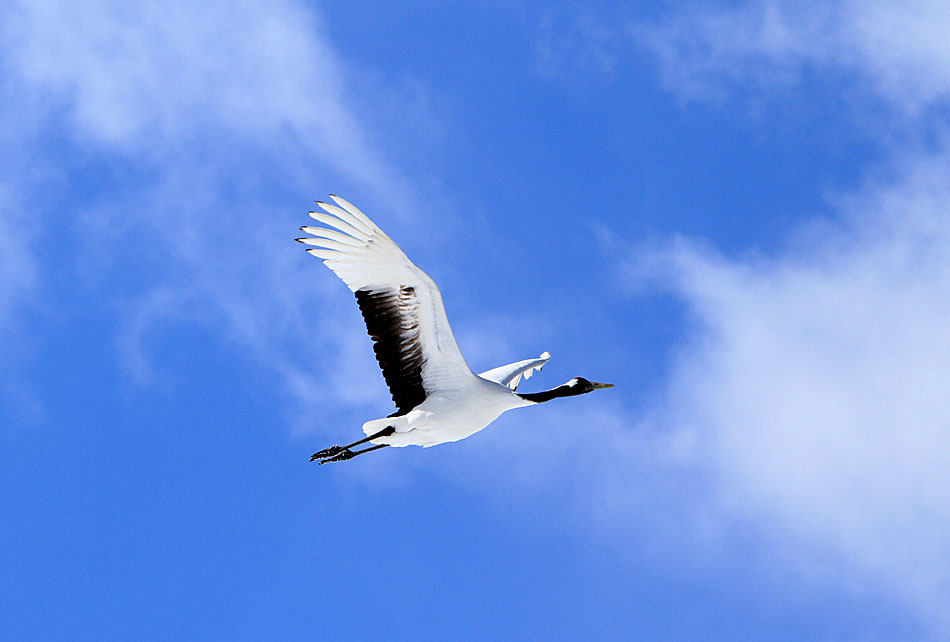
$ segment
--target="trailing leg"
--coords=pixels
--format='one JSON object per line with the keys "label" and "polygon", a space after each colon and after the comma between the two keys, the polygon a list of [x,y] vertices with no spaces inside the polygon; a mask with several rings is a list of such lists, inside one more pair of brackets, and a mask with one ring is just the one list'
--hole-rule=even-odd
{"label": "trailing leg", "polygon": [[388,444],[379,444],[371,447],[356,451],[344,450],[336,455],[322,460],[318,462],[318,465],[322,465],[327,463],[348,460],[362,454],[383,448],[388,446]]}
{"label": "trailing leg", "polygon": [[[332,446],[313,454],[310,460],[311,462],[320,459],[324,459],[338,456],[345,452],[349,452],[349,449],[377,438],[392,435],[395,431],[394,426],[388,426],[374,434],[342,447],[337,445]],[[356,453],[351,453],[350,456],[345,456],[340,459],[334,459],[334,461],[340,461],[354,457]],[[359,452],[361,453],[373,449],[367,449]]]}

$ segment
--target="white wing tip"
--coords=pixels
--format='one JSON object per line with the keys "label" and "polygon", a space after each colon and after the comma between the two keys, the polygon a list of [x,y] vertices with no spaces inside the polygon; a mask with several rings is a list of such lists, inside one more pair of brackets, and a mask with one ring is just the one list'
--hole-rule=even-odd
{"label": "white wing tip", "polygon": [[548,352],[546,351],[542,353],[539,358],[545,359],[549,359],[551,358],[551,354]]}
{"label": "white wing tip", "polygon": [[343,198],[339,196],[332,194],[328,196],[340,206],[349,211],[357,209],[350,202]]}

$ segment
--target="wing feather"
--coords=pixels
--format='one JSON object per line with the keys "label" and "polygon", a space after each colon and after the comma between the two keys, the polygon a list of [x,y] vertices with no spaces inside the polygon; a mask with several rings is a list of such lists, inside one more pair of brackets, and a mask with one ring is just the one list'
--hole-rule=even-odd
{"label": "wing feather", "polygon": [[374,230],[380,230],[361,210],[343,198],[331,194],[330,197],[339,205],[351,214]]}
{"label": "wing feather", "polygon": [[512,390],[516,390],[522,378],[526,380],[532,376],[535,371],[540,371],[551,357],[550,353],[544,352],[536,359],[529,359],[498,367],[479,374],[479,377],[507,386]]}
{"label": "wing feather", "polygon": [[304,232],[316,236],[318,236],[354,247],[361,247],[361,242],[348,235],[338,232],[321,228],[309,226],[303,226],[299,229]]}
{"label": "wing feather", "polygon": [[310,217],[334,229],[305,226],[300,229],[313,236],[296,240],[311,246],[307,252],[321,259],[354,293],[373,341],[376,355],[400,415],[406,413],[435,391],[457,388],[473,375],[457,345],[446,315],[440,291],[432,279],[412,262],[398,246],[361,211],[344,199],[330,195],[337,205],[316,202],[325,212],[310,212]]}
{"label": "wing feather", "polygon": [[365,241],[369,240],[370,236],[344,221],[333,217],[328,214],[321,212],[308,212],[308,215],[320,222],[331,226],[337,230],[354,238],[361,241]]}
{"label": "wing feather", "polygon": [[345,222],[354,228],[359,230],[368,236],[372,236],[376,230],[373,225],[367,225],[358,218],[340,207],[320,201],[316,201],[316,204],[330,214]]}

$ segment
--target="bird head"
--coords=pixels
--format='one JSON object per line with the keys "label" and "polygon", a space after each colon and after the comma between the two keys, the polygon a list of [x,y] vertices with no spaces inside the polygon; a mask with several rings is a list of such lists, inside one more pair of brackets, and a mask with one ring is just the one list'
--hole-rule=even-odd
{"label": "bird head", "polygon": [[597,389],[612,388],[614,384],[592,382],[582,377],[576,377],[564,384],[571,389],[570,394],[574,395],[585,394]]}

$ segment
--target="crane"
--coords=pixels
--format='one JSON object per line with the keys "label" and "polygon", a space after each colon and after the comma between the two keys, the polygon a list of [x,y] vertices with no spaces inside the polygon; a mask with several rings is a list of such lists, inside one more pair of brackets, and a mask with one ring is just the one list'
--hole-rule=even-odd
{"label": "crane", "polygon": [[[344,446],[334,445],[314,453],[310,460],[323,464],[342,461],[389,446],[430,446],[464,439],[488,426],[505,411],[614,386],[576,377],[553,389],[534,393],[517,393],[518,383],[540,370],[550,358],[549,353],[475,374],[468,366],[454,338],[444,308],[441,293],[434,281],[408,258],[398,245],[357,208],[339,196],[329,195],[335,204],[317,201],[320,211],[308,212],[311,217],[327,227],[304,226],[299,229],[311,236],[295,240],[312,247],[306,251],[317,257],[345,283],[354,294],[374,345],[374,352],[398,411],[387,417],[368,421],[361,427],[366,437]],[[373,444],[359,450],[352,449],[367,443]]]}

